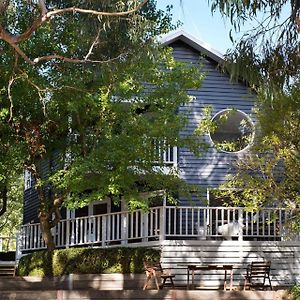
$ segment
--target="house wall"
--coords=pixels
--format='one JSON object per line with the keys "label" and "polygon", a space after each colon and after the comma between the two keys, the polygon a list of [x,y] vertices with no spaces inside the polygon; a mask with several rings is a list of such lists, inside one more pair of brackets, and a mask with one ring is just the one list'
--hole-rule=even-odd
{"label": "house wall", "polygon": [[[247,87],[241,83],[231,83],[228,75],[220,72],[216,62],[206,57],[200,56],[200,53],[182,41],[176,41],[169,45],[174,48],[173,55],[176,60],[201,64],[206,75],[201,88],[188,91],[190,95],[196,97],[193,101],[184,107],[178,109],[188,115],[189,123],[182,135],[190,135],[198,125],[201,120],[202,109],[208,105],[212,106],[214,114],[226,108],[235,108],[240,110],[251,116],[253,105],[253,96],[250,95]],[[233,168],[232,163],[243,154],[218,153],[210,143],[210,147],[201,157],[197,157],[185,148],[179,148],[178,157],[178,166],[180,170],[180,176],[189,183],[204,187],[204,195],[201,201],[196,203],[203,205],[206,198],[206,189],[210,187],[216,187],[223,182],[227,174],[233,172]],[[38,210],[39,205],[36,191],[32,187],[25,190],[24,195],[24,215],[23,224],[37,220]],[[53,166],[52,164],[58,161],[45,159],[41,163],[41,168],[44,176],[48,176],[50,169],[60,167],[57,165]],[[182,205],[190,205],[187,199],[180,199]]]}
{"label": "house wall", "polygon": [[[194,96],[194,100],[185,106],[180,108],[181,112],[185,113],[188,117],[189,123],[182,135],[189,135],[196,129],[201,119],[202,112],[204,107],[211,106],[213,111],[213,115],[222,110],[232,108],[240,110],[248,115],[254,123],[254,117],[252,111],[254,103],[254,95],[251,95],[249,90],[245,84],[230,82],[230,78],[228,74],[222,73],[218,68],[217,63],[207,57],[201,57],[200,53],[179,40],[169,45],[173,48],[173,54],[175,59],[180,61],[191,62],[195,64],[200,63],[206,76],[200,89],[189,90],[189,95]],[[180,148],[178,155],[179,160],[178,164],[180,171],[180,176],[187,182],[205,188],[216,187],[224,182],[226,175],[234,171],[233,163],[242,157],[243,153],[238,154],[221,152],[216,150],[208,137],[206,139],[209,145],[209,149],[203,152],[201,156],[197,157],[186,148]],[[188,204],[188,200],[180,199],[183,205]]]}
{"label": "house wall", "polygon": [[[32,177],[30,181],[32,186],[26,186],[25,184],[24,197],[23,224],[39,222],[38,218],[39,208],[39,201],[37,192],[34,186],[35,183]],[[55,170],[60,168],[59,155],[59,151],[53,151],[51,157],[46,158],[40,161],[38,165],[39,171],[43,179],[47,179],[52,171],[50,170]],[[44,190],[45,196],[50,195],[51,189],[46,187]],[[61,212],[63,218],[65,215],[65,208]]]}

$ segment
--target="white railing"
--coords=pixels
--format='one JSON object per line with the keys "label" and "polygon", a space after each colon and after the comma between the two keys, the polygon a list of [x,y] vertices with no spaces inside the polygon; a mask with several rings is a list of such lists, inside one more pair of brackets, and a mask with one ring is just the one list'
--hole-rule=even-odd
{"label": "white railing", "polygon": [[[84,245],[105,246],[120,244],[127,244],[168,239],[228,239],[251,240],[275,240],[298,239],[298,235],[294,237],[288,227],[295,211],[272,208],[263,209],[257,212],[250,212],[243,208],[205,207],[181,207],[167,206],[151,208],[147,213],[140,210],[132,212],[121,212],[62,220],[53,230],[54,239],[57,247],[68,247]],[[39,224],[28,224],[21,227],[19,238],[19,246],[21,251],[34,250],[46,248],[43,240]]]}
{"label": "white railing", "polygon": [[153,154],[154,158],[153,162],[154,164],[158,163],[162,163],[165,165],[177,165],[177,152],[178,150],[176,146],[168,146],[165,141],[158,141],[154,140],[153,143]]}

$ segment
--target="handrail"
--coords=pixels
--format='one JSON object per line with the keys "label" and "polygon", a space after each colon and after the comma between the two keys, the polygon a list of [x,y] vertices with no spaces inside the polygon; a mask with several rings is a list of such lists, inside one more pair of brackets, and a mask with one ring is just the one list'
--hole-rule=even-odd
{"label": "handrail", "polygon": [[[242,207],[205,207],[183,206],[159,206],[150,208],[147,212],[140,210],[108,213],[100,215],[95,215],[62,220],[52,231],[54,238],[57,247],[70,247],[82,245],[90,245],[104,247],[119,244],[125,245],[129,244],[169,239],[197,239],[201,240],[208,239],[272,240],[298,239],[298,235],[293,237],[288,222],[293,216],[296,211],[280,208],[264,208],[254,213]],[[39,223],[21,225],[19,236],[19,246],[21,251],[36,250],[45,248]]]}

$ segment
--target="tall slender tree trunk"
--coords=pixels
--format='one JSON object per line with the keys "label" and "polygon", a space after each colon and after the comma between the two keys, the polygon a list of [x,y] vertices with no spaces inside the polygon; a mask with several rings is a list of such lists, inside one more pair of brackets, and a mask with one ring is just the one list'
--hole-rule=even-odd
{"label": "tall slender tree trunk", "polygon": [[51,229],[52,228],[49,213],[44,212],[40,212],[39,217],[42,234],[44,240],[46,244],[48,252],[49,251],[51,251],[55,249],[54,237],[53,237]]}
{"label": "tall slender tree trunk", "polygon": [[42,236],[44,240],[48,251],[51,251],[55,249],[55,245],[53,236],[51,230],[52,226],[51,221],[52,216],[49,212],[49,208],[47,204],[47,200],[42,187],[40,186],[38,187],[37,188],[37,192],[40,204],[39,218],[42,235]]}

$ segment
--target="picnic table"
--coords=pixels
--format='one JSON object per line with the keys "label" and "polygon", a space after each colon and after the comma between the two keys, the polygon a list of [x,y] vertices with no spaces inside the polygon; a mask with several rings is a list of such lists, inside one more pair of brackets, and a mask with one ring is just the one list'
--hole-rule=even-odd
{"label": "picnic table", "polygon": [[[230,280],[229,289],[232,290],[233,282],[233,265],[231,264],[215,264],[201,265],[192,264],[184,266],[187,267],[187,289],[190,289],[190,287],[195,288],[195,283],[194,285],[195,277],[195,272],[200,271],[198,272],[214,270],[219,270],[224,271],[224,285],[223,283],[224,290],[227,290],[227,275],[229,271],[230,273]],[[191,275],[191,286],[190,283],[190,273]]]}

